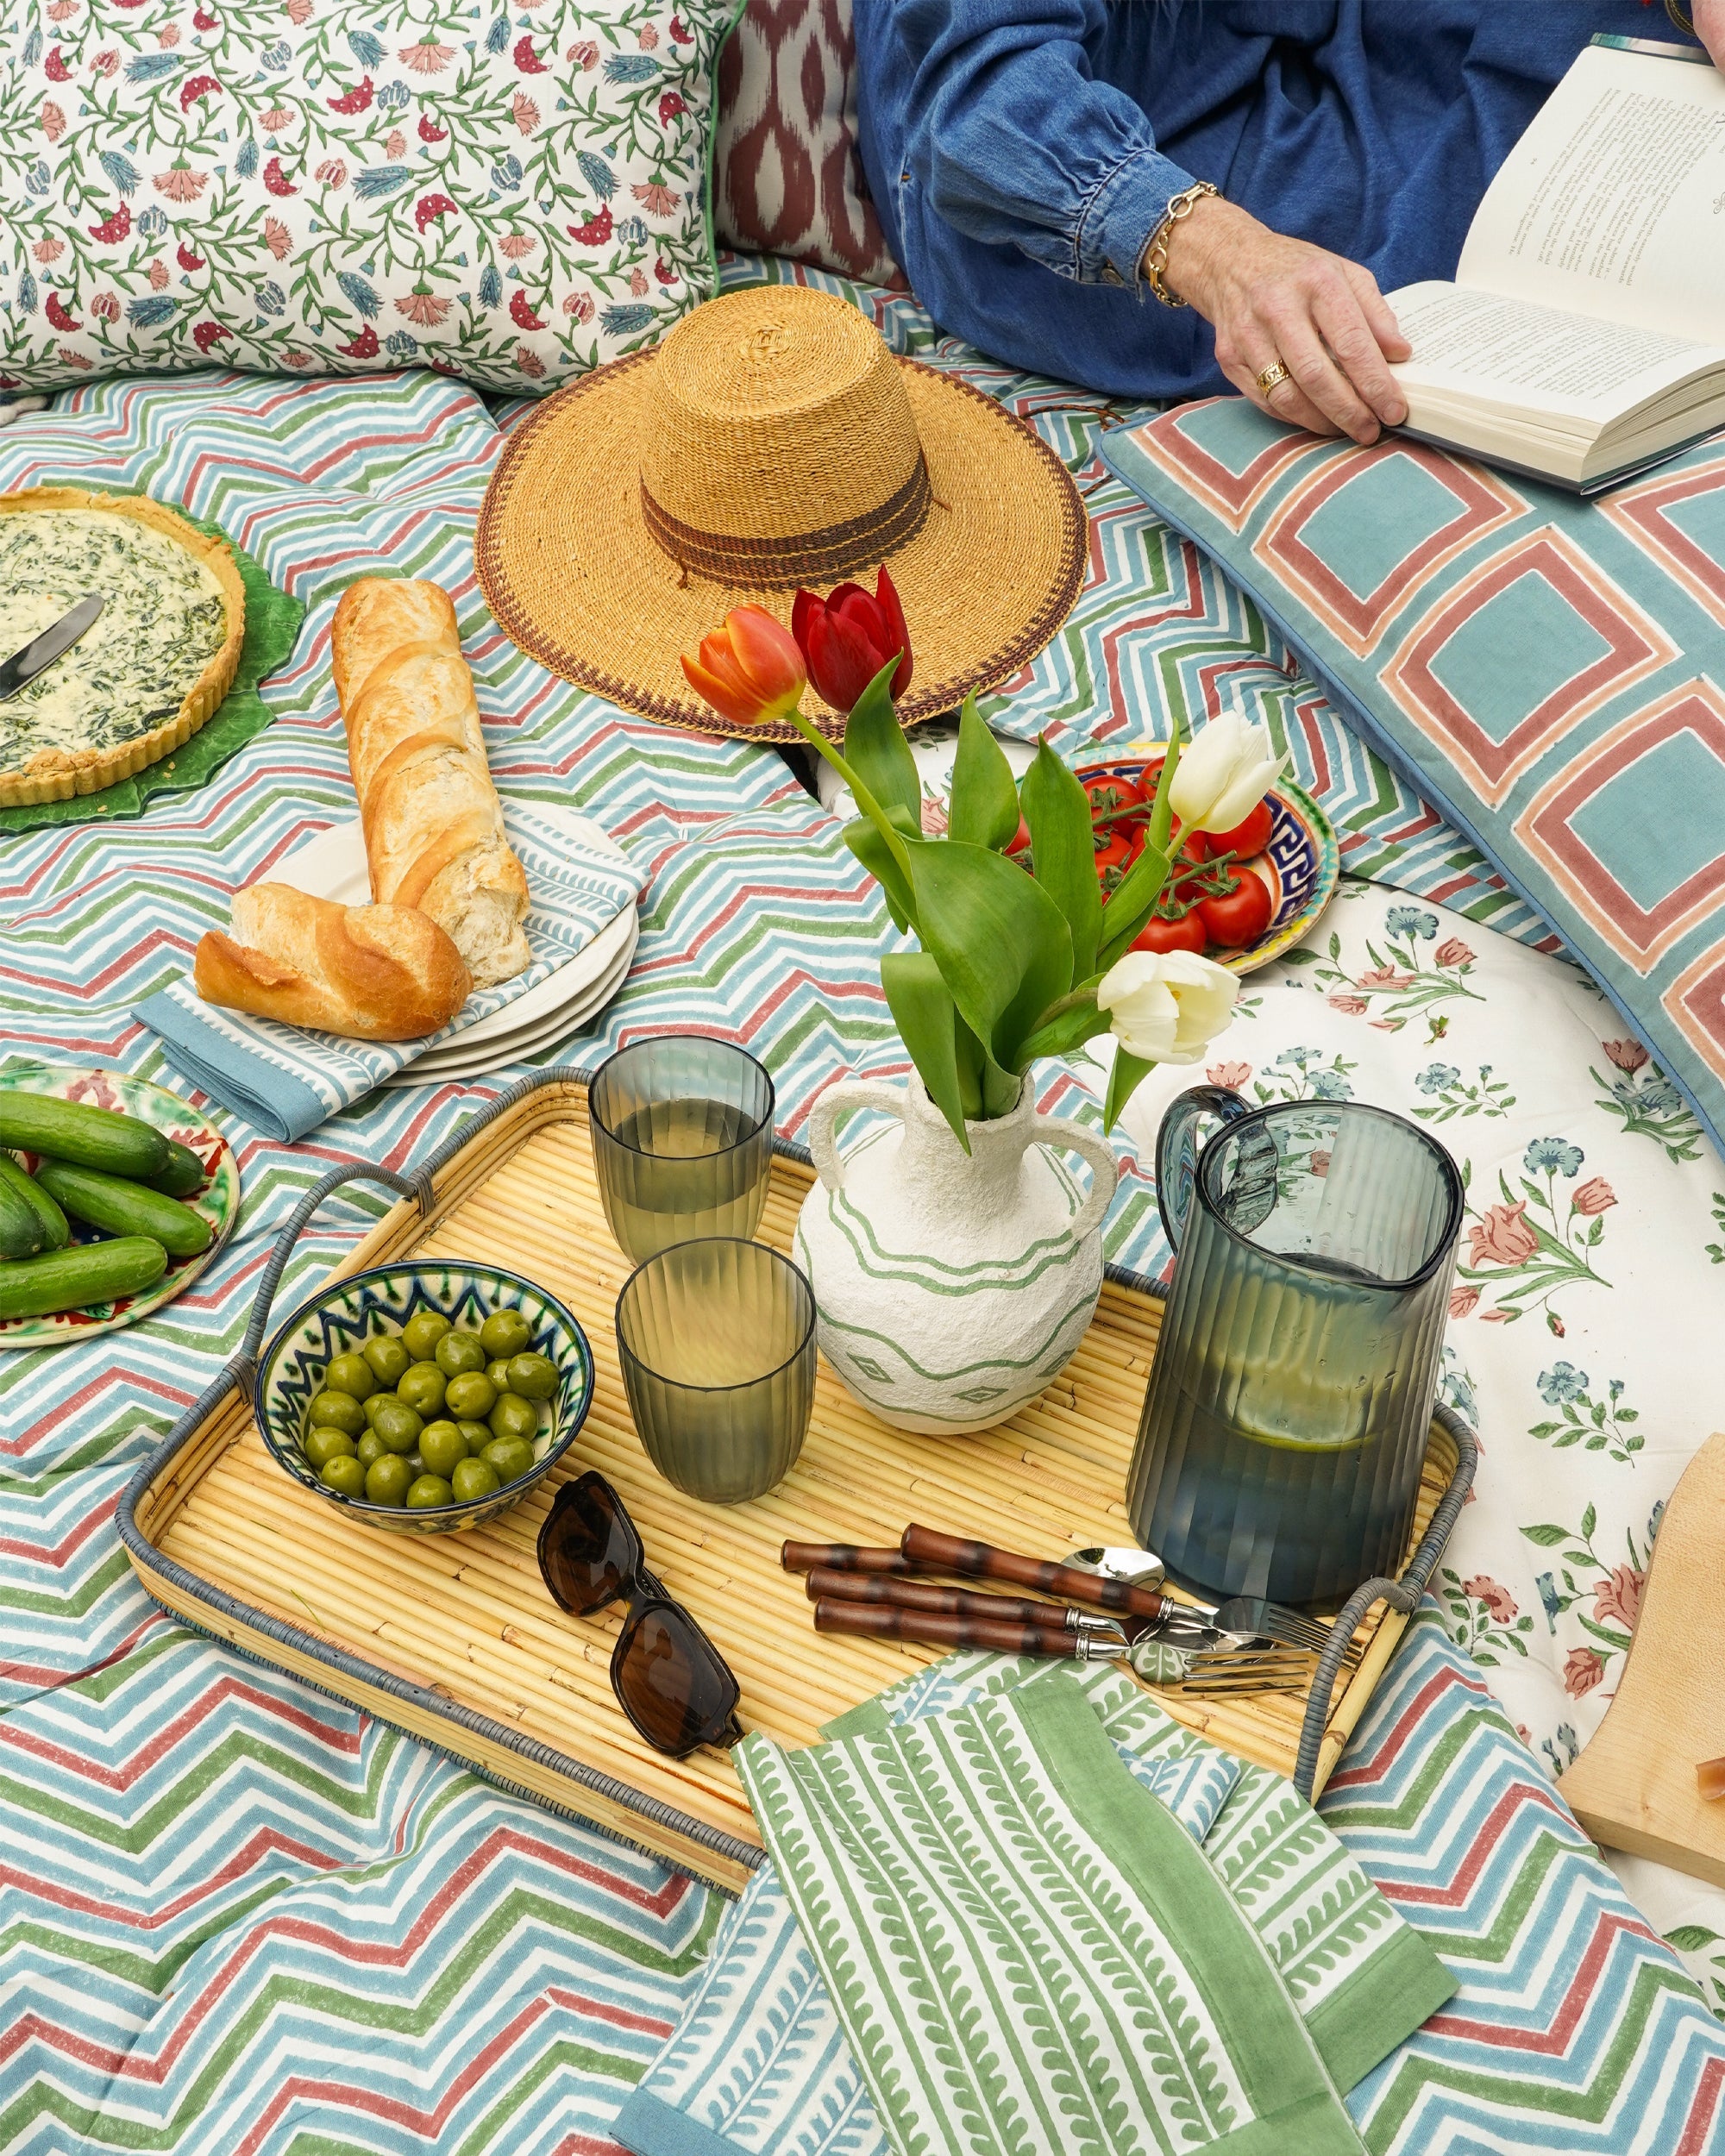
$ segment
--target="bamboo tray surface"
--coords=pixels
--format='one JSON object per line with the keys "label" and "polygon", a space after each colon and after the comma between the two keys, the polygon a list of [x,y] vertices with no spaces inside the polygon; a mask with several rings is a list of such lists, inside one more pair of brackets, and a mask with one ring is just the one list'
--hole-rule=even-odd
{"label": "bamboo tray surface", "polygon": [[[121,1530],[139,1574],[160,1601],[202,1628],[425,1738],[498,1779],[734,1889],[758,1859],[759,1835],[726,1753],[712,1749],[672,1762],[643,1744],[615,1703],[607,1670],[621,1611],[582,1621],[561,1614],[543,1588],[534,1545],[558,1481],[596,1466],[618,1487],[642,1533],[649,1565],[707,1629],[740,1679],[743,1723],[794,1746],[816,1742],[822,1725],[939,1653],[939,1650],[814,1633],[803,1581],[779,1566],[782,1540],[894,1544],[908,1520],[1051,1558],[1090,1543],[1131,1544],[1122,1493],[1162,1306],[1127,1275],[1107,1281],[1095,1320],[1062,1376],[1007,1424],[980,1434],[941,1438],[888,1431],[849,1396],[822,1363],[807,1444],[789,1477],[763,1500],[731,1508],[704,1505],[676,1493],[649,1465],[633,1431],[619,1375],[612,1311],[630,1265],[609,1236],[593,1175],[583,1084],[571,1075],[525,1086],[436,1168],[430,1220],[407,1198],[394,1206],[336,1275],[411,1255],[490,1262],[523,1272],[568,1303],[589,1334],[596,1365],[596,1395],[585,1427],[564,1466],[506,1514],[468,1533],[409,1538],[367,1530],[296,1485],[266,1453],[234,1371],[213,1386],[136,1477],[122,1507]],[[1177,1718],[1250,1759],[1291,1773],[1307,1704],[1301,1693],[1207,1700],[1164,1688],[1157,1695]],[[1359,1627],[1364,1656],[1332,1711],[1320,1752],[1317,1787],[1332,1769],[1407,1620],[1380,1603]],[[787,1253],[812,1171],[781,1148],[759,1236]],[[1448,1482],[1450,1465],[1436,1445],[1428,1455],[1414,1533],[1422,1534]]]}

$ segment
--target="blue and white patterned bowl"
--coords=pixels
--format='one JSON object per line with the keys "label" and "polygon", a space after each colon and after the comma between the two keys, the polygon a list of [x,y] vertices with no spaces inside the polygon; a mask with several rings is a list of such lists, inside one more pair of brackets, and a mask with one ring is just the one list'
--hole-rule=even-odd
{"label": "blue and white patterned bowl", "polygon": [[[256,1382],[254,1412],[263,1441],[280,1465],[308,1490],[367,1526],[398,1533],[433,1534],[480,1526],[517,1503],[568,1451],[586,1417],[594,1390],[593,1363],[586,1336],[572,1313],[547,1292],[514,1273],[475,1263],[406,1262],[370,1269],[324,1288],[282,1324],[265,1353]],[[413,1314],[429,1309],[475,1332],[486,1315],[511,1307],[520,1311],[531,1328],[530,1350],[552,1360],[561,1375],[549,1422],[535,1438],[535,1464],[528,1473],[482,1499],[422,1510],[386,1507],[343,1495],[322,1482],[302,1449],[306,1413],[331,1359],[378,1335],[398,1333]]]}
{"label": "blue and white patterned bowl", "polygon": [[[1256,970],[1286,951],[1311,929],[1334,893],[1339,873],[1339,843],[1327,815],[1312,798],[1291,780],[1282,778],[1266,796],[1273,815],[1271,837],[1264,856],[1270,874],[1273,911],[1261,937],[1243,950],[1213,953],[1217,963],[1239,975]],[[1076,775],[1082,780],[1107,776],[1127,778],[1151,792],[1163,758],[1159,749],[1151,753],[1115,756],[1076,766]]]}

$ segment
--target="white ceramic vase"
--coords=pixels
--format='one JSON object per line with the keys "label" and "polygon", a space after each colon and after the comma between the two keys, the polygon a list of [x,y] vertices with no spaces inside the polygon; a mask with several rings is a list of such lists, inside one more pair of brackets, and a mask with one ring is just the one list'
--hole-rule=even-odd
{"label": "white ceramic vase", "polygon": [[[1118,1161],[1104,1137],[1068,1119],[1037,1114],[1028,1091],[1007,1118],[967,1124],[968,1157],[917,1078],[906,1086],[877,1081],[843,1081],[821,1094],[811,1112],[807,1141],[819,1179],[800,1211],[794,1254],[813,1285],[819,1347],[848,1388],[885,1423],[917,1432],[964,1432],[994,1426],[1038,1394],[1067,1363],[1092,1318],[1102,1281],[1101,1226],[1118,1180]],[[894,1120],[864,1137],[841,1162],[835,1145],[835,1123],[849,1109],[884,1109]],[[1095,1172],[1087,1194],[1059,1155],[1081,1154]]]}

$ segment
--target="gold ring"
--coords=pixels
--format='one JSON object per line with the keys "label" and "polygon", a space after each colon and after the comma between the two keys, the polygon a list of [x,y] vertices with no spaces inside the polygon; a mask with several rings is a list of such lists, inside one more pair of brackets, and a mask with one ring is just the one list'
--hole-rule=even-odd
{"label": "gold ring", "polygon": [[1257,385],[1261,393],[1266,397],[1280,384],[1291,379],[1289,367],[1278,360],[1266,367],[1258,373],[1256,378]]}

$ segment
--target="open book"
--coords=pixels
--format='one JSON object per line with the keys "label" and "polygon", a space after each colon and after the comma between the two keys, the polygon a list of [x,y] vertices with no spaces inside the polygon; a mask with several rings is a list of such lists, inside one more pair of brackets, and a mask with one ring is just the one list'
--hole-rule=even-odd
{"label": "open book", "polygon": [[1688,48],[1597,41],[1581,53],[1491,183],[1471,227],[1453,283],[1421,282],[1387,295],[1414,355],[1392,369],[1409,403],[1406,432],[1590,493],[1725,424],[1725,77]]}

